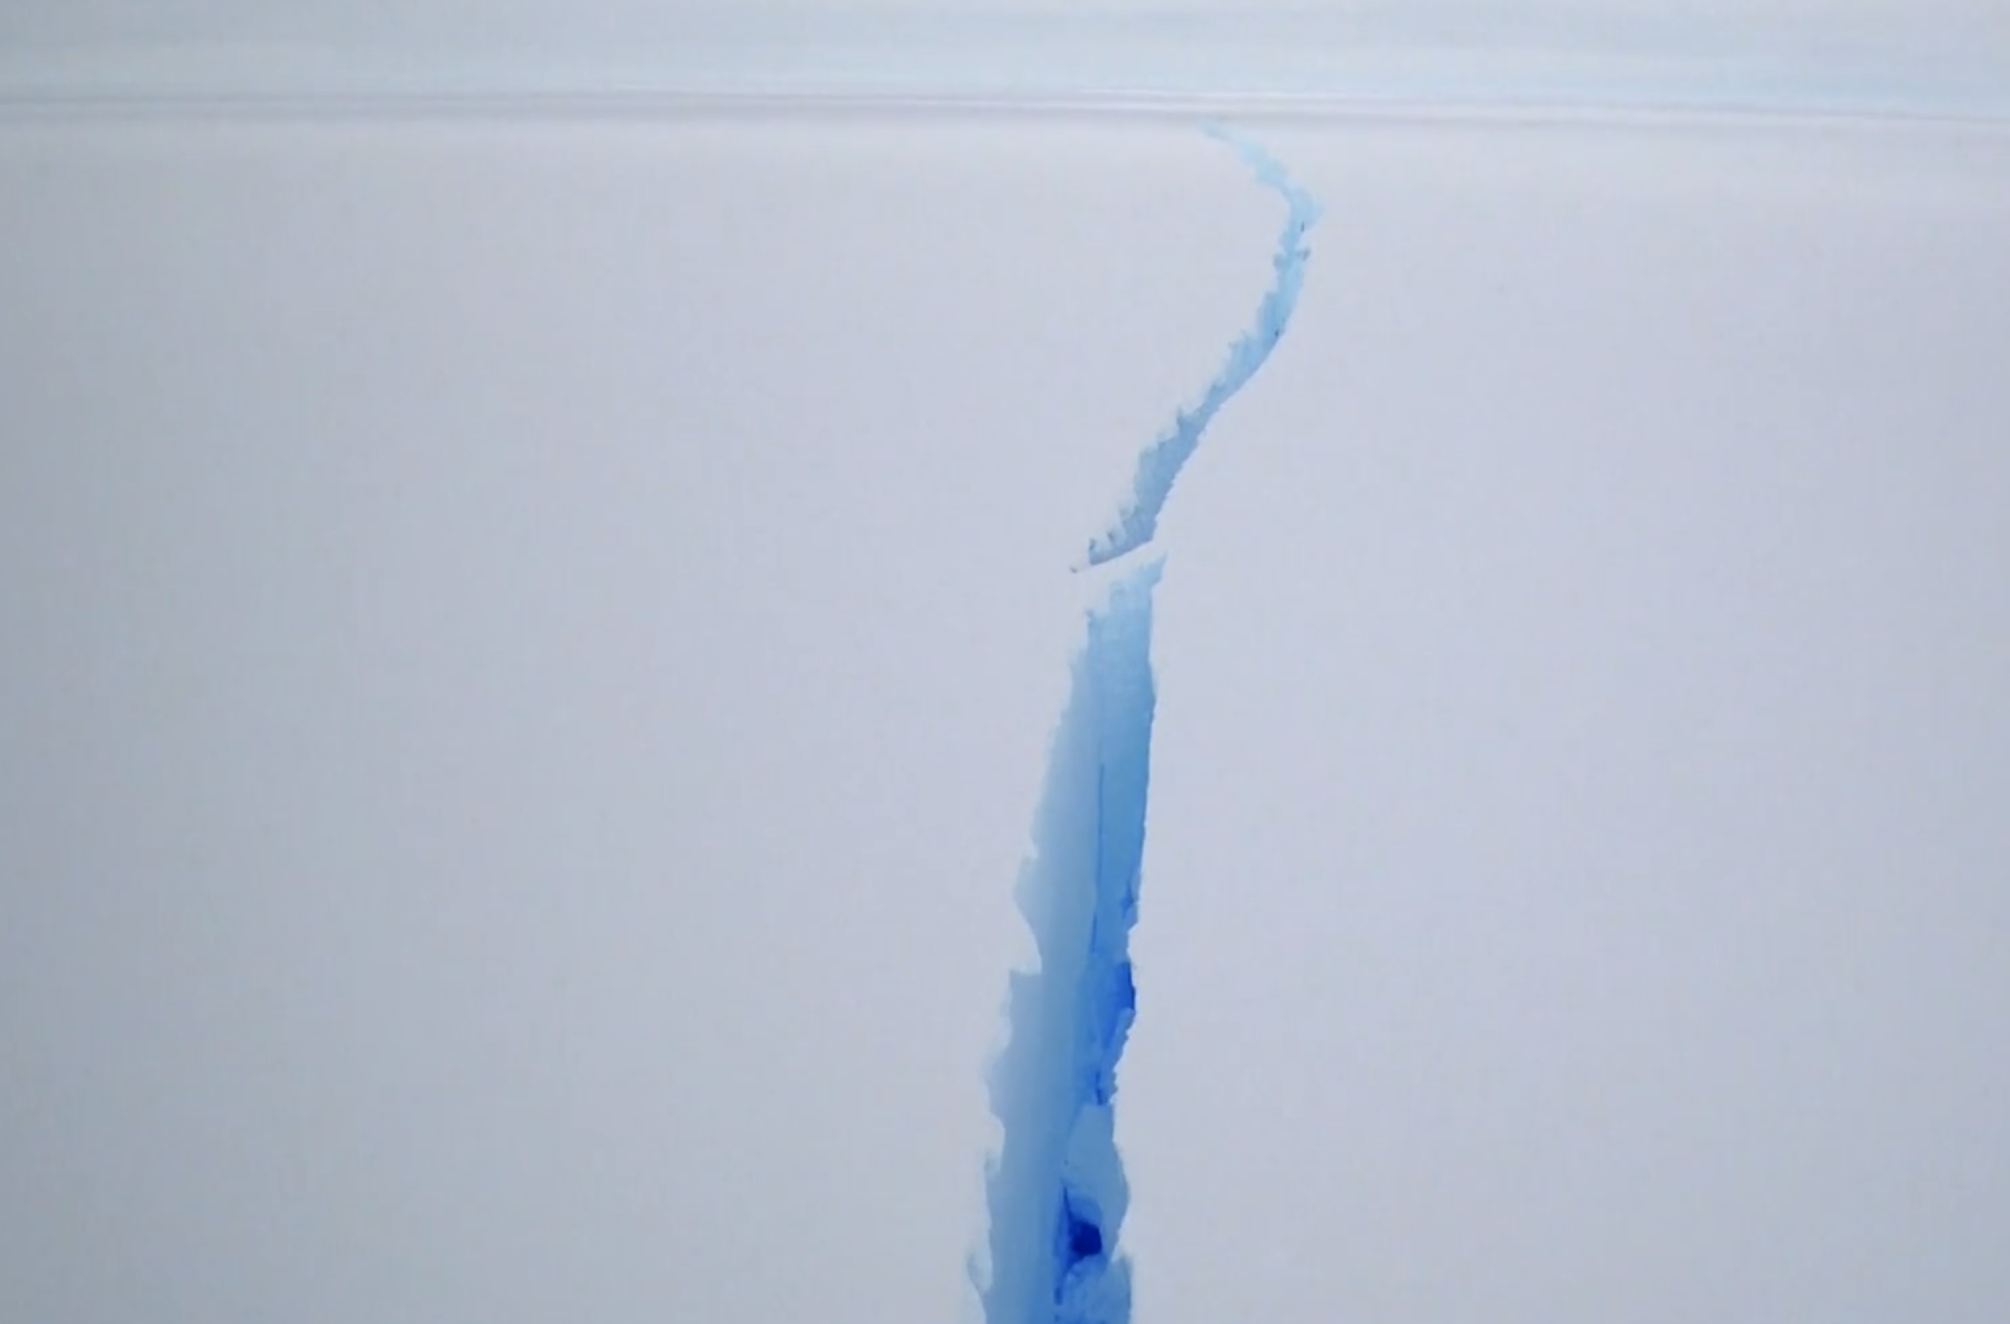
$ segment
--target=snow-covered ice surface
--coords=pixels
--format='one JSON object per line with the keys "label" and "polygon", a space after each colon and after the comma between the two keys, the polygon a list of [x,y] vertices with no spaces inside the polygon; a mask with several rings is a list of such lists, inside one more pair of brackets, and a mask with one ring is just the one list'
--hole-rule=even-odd
{"label": "snow-covered ice surface", "polygon": [[[1001,1146],[984,1072],[1003,1044],[1002,977],[1038,955],[1013,898],[1059,712],[1070,711],[1083,604],[1169,556],[1150,598],[1150,828],[1116,1139],[1132,1192],[1120,1232],[1139,1324],[1323,1320],[1861,1324],[2010,1317],[2010,991],[2006,982],[2010,564],[2010,138],[1992,124],[1869,115],[1252,105],[1040,106],[461,103],[93,108],[0,117],[0,1319],[221,1320],[972,1320],[984,1307],[965,1270],[989,1223],[982,1157]],[[1262,144],[1325,209],[1289,334],[1189,460],[1147,548],[1069,575],[1132,489],[1140,452],[1203,393],[1276,277],[1281,198],[1199,128],[1218,117]],[[1139,583],[1102,618],[1116,717],[1141,724]],[[1106,1218],[1119,1185],[1084,1183]]]}

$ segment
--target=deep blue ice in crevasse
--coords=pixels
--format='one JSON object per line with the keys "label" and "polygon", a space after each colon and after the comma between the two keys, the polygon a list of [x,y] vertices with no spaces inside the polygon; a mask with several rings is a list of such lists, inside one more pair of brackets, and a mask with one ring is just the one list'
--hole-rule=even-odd
{"label": "deep blue ice in crevasse", "polygon": [[[1120,575],[1088,616],[1086,644],[1073,662],[1070,698],[1054,736],[1031,857],[1018,880],[1017,903],[1037,942],[1038,970],[1011,975],[1008,1044],[991,1072],[991,1103],[1004,1137],[989,1171],[989,1272],[980,1286],[987,1324],[1128,1324],[1131,1317],[1131,1269],[1118,1244],[1130,1193],[1115,1139],[1116,1072],[1137,1007],[1128,938],[1138,916],[1155,693],[1151,665],[1152,595],[1164,562],[1154,557]],[[1274,261],[1275,282],[1260,304],[1255,325],[1231,345],[1226,363],[1202,395],[1140,458],[1134,488],[1115,525],[1090,546],[1089,565],[1111,562],[1150,543],[1173,482],[1220,407],[1255,375],[1286,329],[1299,295],[1309,250],[1304,241],[1319,206],[1262,150],[1216,132],[1239,151],[1259,180],[1286,199],[1288,215]]]}

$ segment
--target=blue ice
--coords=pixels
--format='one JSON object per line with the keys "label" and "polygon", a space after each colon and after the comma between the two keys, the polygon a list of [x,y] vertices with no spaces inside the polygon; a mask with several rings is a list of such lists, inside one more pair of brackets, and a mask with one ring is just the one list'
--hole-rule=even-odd
{"label": "blue ice", "polygon": [[[980,1285],[987,1324],[1129,1324],[1132,1271],[1118,1244],[1130,1192],[1115,1138],[1116,1072],[1137,1007],[1128,940],[1138,915],[1155,692],[1150,659],[1152,596],[1164,562],[1152,557],[1122,573],[1088,616],[1086,644],[1073,662],[1070,698],[1054,736],[1031,857],[1018,880],[1017,903],[1037,943],[1039,970],[1010,977],[1008,1045],[991,1072],[991,1103],[1004,1137],[987,1177],[991,1220],[988,1280]],[[1091,544],[1089,564],[1110,562],[1149,543],[1174,480],[1220,407],[1250,380],[1285,331],[1298,298],[1309,252],[1303,237],[1319,215],[1318,205],[1262,150],[1216,131],[1287,204],[1288,215],[1274,263],[1275,282],[1260,304],[1255,325],[1231,346],[1225,366],[1202,395],[1140,458],[1134,490],[1115,527]]]}
{"label": "blue ice", "polygon": [[1287,214],[1273,261],[1276,280],[1260,304],[1253,325],[1230,346],[1224,365],[1194,406],[1177,411],[1171,427],[1140,453],[1131,492],[1112,527],[1089,542],[1087,565],[1098,565],[1118,558],[1150,542],[1175,481],[1216,414],[1259,370],[1283,335],[1298,302],[1309,251],[1304,238],[1322,212],[1317,200],[1291,180],[1285,169],[1258,146],[1213,128],[1210,132],[1236,149],[1262,184],[1278,193],[1287,203]]}

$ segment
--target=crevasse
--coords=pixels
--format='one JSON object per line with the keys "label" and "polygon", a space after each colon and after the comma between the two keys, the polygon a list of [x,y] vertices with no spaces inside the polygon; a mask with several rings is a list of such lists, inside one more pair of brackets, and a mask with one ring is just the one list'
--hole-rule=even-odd
{"label": "crevasse", "polygon": [[[1033,836],[1035,849],[1018,880],[1017,903],[1037,942],[1039,969],[1011,975],[1008,1045],[991,1071],[991,1100],[1004,1140],[989,1170],[989,1271],[980,1287],[987,1324],[1127,1324],[1131,1316],[1131,1267],[1117,1244],[1130,1193],[1115,1139],[1116,1075],[1137,1003],[1128,940],[1138,915],[1155,693],[1150,660],[1152,597],[1163,564],[1156,557],[1117,577],[1102,603],[1089,612],[1086,643],[1073,662],[1070,698],[1057,728]],[[1259,305],[1255,324],[1231,345],[1225,363],[1194,406],[1177,411],[1173,425],[1142,452],[1130,496],[1110,529],[1090,543],[1088,565],[1112,562],[1149,544],[1176,477],[1220,408],[1254,376],[1284,333],[1299,297],[1318,205],[1261,149],[1214,130],[1240,153],[1262,183],[1285,198],[1288,214],[1274,260],[1275,281]]]}

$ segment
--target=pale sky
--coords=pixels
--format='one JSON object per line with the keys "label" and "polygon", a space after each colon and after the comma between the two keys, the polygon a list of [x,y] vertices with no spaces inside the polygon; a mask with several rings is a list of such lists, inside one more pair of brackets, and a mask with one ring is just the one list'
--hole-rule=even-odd
{"label": "pale sky", "polygon": [[1083,5],[982,0],[854,0],[832,4],[803,0],[624,0],[386,3],[244,0],[17,0],[0,13],[0,92],[170,94],[193,92],[343,94],[422,90],[704,91],[1023,90],[1053,93],[1087,89],[1265,91],[1424,99],[1503,97],[1704,102],[2001,114],[2010,98],[2010,12],[1992,0],[1581,0],[1509,4],[1440,0],[1398,5],[1122,0]]}

